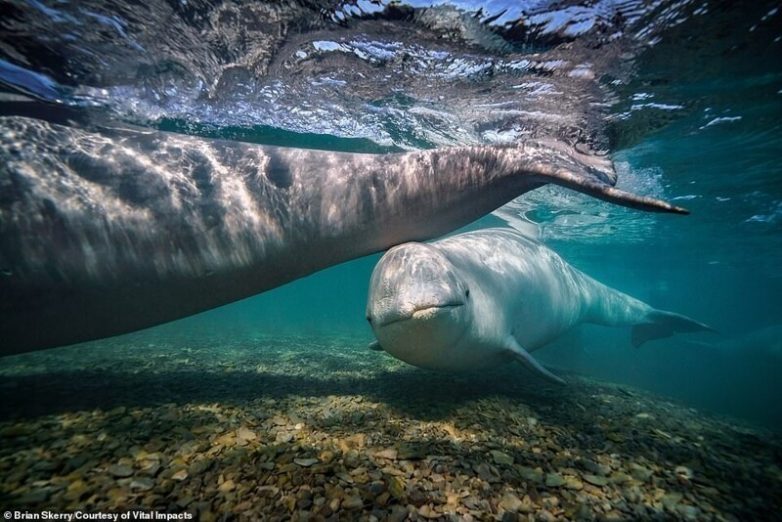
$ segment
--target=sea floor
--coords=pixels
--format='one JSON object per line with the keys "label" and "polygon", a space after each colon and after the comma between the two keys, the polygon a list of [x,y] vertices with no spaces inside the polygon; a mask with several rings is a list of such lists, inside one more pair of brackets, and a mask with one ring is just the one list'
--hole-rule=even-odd
{"label": "sea floor", "polygon": [[171,513],[189,513],[199,520],[629,520],[633,519],[764,520],[782,517],[782,442],[778,436],[701,413],[638,390],[566,374],[568,387],[545,386],[515,366],[488,373],[463,376],[438,374],[411,368],[385,354],[366,350],[367,339],[350,337],[241,336],[231,340],[214,335],[182,336],[152,331],[78,346],[0,359],[0,508],[24,511],[119,512],[136,508]]}

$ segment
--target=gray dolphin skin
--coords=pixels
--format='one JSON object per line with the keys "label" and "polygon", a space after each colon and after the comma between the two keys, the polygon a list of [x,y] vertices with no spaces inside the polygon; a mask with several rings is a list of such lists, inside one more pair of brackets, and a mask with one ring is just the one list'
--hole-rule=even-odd
{"label": "gray dolphin skin", "polygon": [[180,318],[265,291],[324,268],[404,242],[429,239],[454,230],[486,214],[523,193],[551,182],[612,202],[644,210],[685,213],[684,209],[656,200],[622,192],[612,187],[616,180],[609,160],[581,153],[556,141],[530,141],[511,146],[480,146],[390,154],[356,154],[264,146],[197,138],[155,131],[65,126],[20,116],[0,118],[0,322],[1,354],[11,354],[112,336]]}
{"label": "gray dolphin skin", "polygon": [[543,245],[509,229],[485,229],[453,236],[429,244],[409,243],[391,248],[376,265],[371,278],[367,308],[367,317],[378,341],[372,348],[381,349],[410,364],[436,370],[461,371],[491,367],[515,360],[548,381],[564,383],[533,359],[530,352],[542,347],[575,325],[585,322],[613,326],[633,326],[632,341],[636,347],[650,340],[668,337],[675,333],[711,330],[708,326],[679,314],[655,309],[645,303],[602,284],[569,265],[557,254]]}

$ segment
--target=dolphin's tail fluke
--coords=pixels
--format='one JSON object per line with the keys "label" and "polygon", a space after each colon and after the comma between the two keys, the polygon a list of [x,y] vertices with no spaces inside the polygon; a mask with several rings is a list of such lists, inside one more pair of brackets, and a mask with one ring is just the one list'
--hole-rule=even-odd
{"label": "dolphin's tail fluke", "polygon": [[647,314],[645,323],[638,324],[632,327],[631,341],[634,347],[639,347],[646,342],[652,340],[666,338],[678,333],[705,331],[716,332],[713,328],[707,325],[680,314],[659,310],[652,310]]}

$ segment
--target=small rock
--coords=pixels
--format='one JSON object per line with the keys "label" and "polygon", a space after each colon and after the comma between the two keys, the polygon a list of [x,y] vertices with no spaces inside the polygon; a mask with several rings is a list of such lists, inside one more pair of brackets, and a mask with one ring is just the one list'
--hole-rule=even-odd
{"label": "small rock", "polygon": [[374,481],[369,484],[369,492],[375,497],[383,493],[386,489],[386,484],[382,481]]}
{"label": "small rock", "polygon": [[203,473],[211,466],[212,462],[207,459],[203,459],[192,462],[188,468],[189,475],[195,476],[199,475]]}
{"label": "small rock", "polygon": [[632,477],[642,482],[646,482],[652,476],[653,472],[647,468],[644,467],[637,464],[632,464],[630,472]]}
{"label": "small rock", "polygon": [[388,448],[376,452],[373,454],[377,457],[392,460],[396,460],[398,455],[398,450],[392,448]]}
{"label": "small rock", "polygon": [[589,474],[585,474],[583,477],[585,481],[593,485],[601,487],[608,485],[608,480],[606,477]]}
{"label": "small rock", "polygon": [[701,512],[697,507],[689,505],[681,504],[677,506],[677,510],[682,517],[686,520],[698,520],[700,516]]}
{"label": "small rock", "polygon": [[493,450],[490,452],[495,463],[499,465],[509,465],[507,466],[513,465],[514,461],[513,457],[503,452],[497,450]]}
{"label": "small rock", "polygon": [[114,505],[124,502],[127,498],[127,491],[121,488],[112,488],[107,492],[107,497]]}
{"label": "small rock", "polygon": [[363,507],[363,502],[359,495],[352,495],[344,498],[342,502],[342,508],[347,509],[359,509]]}
{"label": "small rock", "polygon": [[429,505],[425,504],[418,509],[418,513],[425,518],[430,519],[436,519],[442,515],[436,511]]}
{"label": "small rock", "polygon": [[133,469],[129,466],[122,464],[112,464],[108,469],[109,473],[113,476],[119,478],[125,478],[130,477],[133,473]]}
{"label": "small rock", "polygon": [[85,482],[79,479],[77,479],[69,485],[67,489],[65,494],[65,498],[69,500],[79,500],[87,491],[87,486]]}
{"label": "small rock", "polygon": [[319,462],[319,460],[315,458],[295,458],[294,463],[300,466],[305,467],[310,467]]}
{"label": "small rock", "polygon": [[223,493],[227,493],[232,491],[234,490],[236,486],[234,482],[234,481],[229,479],[229,480],[224,481],[218,488],[219,491]]}
{"label": "small rock", "polygon": [[583,489],[583,483],[578,478],[571,476],[565,476],[565,487],[572,490],[578,491]]}
{"label": "small rock", "polygon": [[253,441],[257,439],[256,433],[249,429],[245,427],[240,427],[236,432],[236,438],[245,441]]}
{"label": "small rock", "polygon": [[524,480],[529,481],[535,483],[541,483],[543,480],[543,472],[539,470],[524,466],[519,466],[516,468],[520,477]]}
{"label": "small rock", "polygon": [[388,491],[395,499],[400,500],[404,497],[405,491],[405,487],[403,482],[400,477],[392,476],[388,481]]}
{"label": "small rock", "polygon": [[671,511],[675,511],[680,501],[682,500],[683,496],[681,493],[675,492],[671,492],[664,495],[661,500],[663,505],[667,510]]}
{"label": "small rock", "polygon": [[182,481],[186,479],[188,476],[188,472],[185,470],[180,470],[176,472],[171,476],[171,479],[178,481]]}
{"label": "small rock", "polygon": [[287,432],[280,432],[276,434],[275,442],[278,443],[288,443],[292,441],[293,440],[293,436],[291,433]]}
{"label": "small rock", "polygon": [[320,453],[319,457],[321,462],[328,464],[332,462],[334,460],[335,456],[334,452],[327,450],[325,450]]}
{"label": "small rock", "polygon": [[677,466],[674,471],[678,479],[682,482],[689,482],[693,477],[693,471],[689,468],[685,466]]}
{"label": "small rock", "polygon": [[408,444],[401,444],[398,448],[398,453],[397,457],[402,460],[418,460],[423,459],[426,455],[425,451],[420,445]]}
{"label": "small rock", "polygon": [[24,494],[17,499],[20,504],[38,504],[47,501],[51,493],[51,490],[46,488],[42,488]]}
{"label": "small rock", "polygon": [[146,460],[142,462],[140,470],[142,473],[153,477],[157,475],[161,468],[160,462],[151,460]]}
{"label": "small rock", "polygon": [[397,505],[391,506],[391,511],[388,517],[388,522],[402,522],[408,518],[408,510],[403,506]]}
{"label": "small rock", "polygon": [[497,482],[499,478],[499,474],[496,469],[484,462],[473,466],[474,470],[481,479],[491,483]]}
{"label": "small rock", "polygon": [[154,486],[154,482],[151,478],[145,477],[134,478],[130,483],[130,488],[133,490],[142,491],[146,491],[151,490]]}
{"label": "small rock", "polygon": [[556,473],[547,473],[545,481],[545,485],[548,487],[559,487],[565,485],[566,481],[562,476]]}
{"label": "small rock", "polygon": [[596,475],[606,475],[610,473],[611,469],[607,466],[589,459],[582,459],[579,464],[586,470]]}
{"label": "small rock", "polygon": [[618,485],[624,484],[631,481],[632,479],[628,474],[621,472],[617,472],[611,475],[611,481],[615,484],[620,484]]}
{"label": "small rock", "polygon": [[498,506],[507,511],[516,512],[520,509],[523,504],[521,500],[515,494],[508,492],[501,499]]}

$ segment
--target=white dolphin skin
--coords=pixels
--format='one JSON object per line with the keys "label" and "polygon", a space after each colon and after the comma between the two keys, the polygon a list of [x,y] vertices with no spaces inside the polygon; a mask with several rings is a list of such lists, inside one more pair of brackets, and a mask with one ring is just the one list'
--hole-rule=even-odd
{"label": "white dolphin skin", "polygon": [[476,146],[393,154],[358,154],[264,146],[131,129],[70,127],[19,116],[0,117],[0,350],[0,354],[11,354],[115,335],[183,317],[265,291],[321,269],[405,242],[434,238],[468,224],[523,193],[552,182],[616,203],[645,210],[682,213],[684,209],[615,189],[616,176],[608,159],[584,154],[561,142],[537,140],[506,146]]}
{"label": "white dolphin skin", "polygon": [[552,250],[509,229],[486,229],[453,236],[429,244],[407,243],[392,248],[378,262],[371,277],[366,315],[379,343],[372,346],[415,366],[436,370],[459,371],[491,367],[515,359],[542,377],[560,383],[564,381],[541,366],[529,353],[545,345],[573,326],[585,322],[612,326],[633,325],[632,344],[639,346],[648,340],[667,337],[676,332],[711,330],[708,326],[681,315],[655,309],[636,299],[602,284],[569,265]]}

